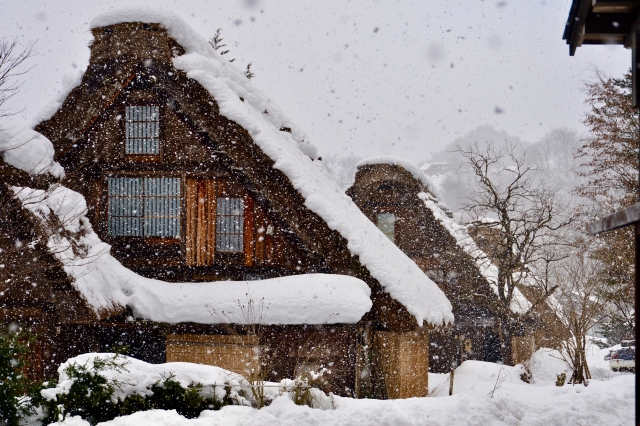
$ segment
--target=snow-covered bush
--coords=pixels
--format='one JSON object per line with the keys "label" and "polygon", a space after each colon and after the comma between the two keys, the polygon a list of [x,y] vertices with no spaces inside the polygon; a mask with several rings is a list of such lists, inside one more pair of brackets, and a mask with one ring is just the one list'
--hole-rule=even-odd
{"label": "snow-covered bush", "polygon": [[[246,402],[231,385],[221,386],[214,384],[206,387],[196,381],[186,383],[171,372],[160,373],[159,377],[148,376],[146,380],[139,380],[140,373],[139,364],[145,363],[117,354],[88,354],[69,361],[61,367],[60,381],[41,391],[40,403],[45,413],[42,423],[47,424],[73,416],[80,416],[92,425],[113,419],[119,416],[152,409],[173,410],[187,418],[197,418],[203,410],[217,410],[226,405],[247,403]],[[132,373],[128,370],[134,362],[136,371]],[[155,377],[155,381],[148,380]]]}

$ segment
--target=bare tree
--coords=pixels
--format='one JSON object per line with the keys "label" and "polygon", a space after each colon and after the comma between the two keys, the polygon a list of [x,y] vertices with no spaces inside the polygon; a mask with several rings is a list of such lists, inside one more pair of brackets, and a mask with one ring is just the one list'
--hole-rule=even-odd
{"label": "bare tree", "polygon": [[[578,217],[565,204],[558,202],[555,191],[546,187],[540,179],[534,179],[534,174],[540,171],[525,164],[525,154],[513,145],[497,147],[491,142],[481,149],[477,143],[467,147],[456,146],[456,151],[462,155],[475,175],[477,186],[464,207],[471,230],[479,246],[498,270],[495,284],[497,296],[486,303],[496,317],[503,361],[513,365],[512,340],[515,335],[523,332],[526,324],[535,322],[536,308],[550,297],[558,287],[547,279],[551,264],[566,256],[560,242],[563,230]],[[519,309],[513,309],[521,300],[518,288],[526,285],[535,288],[535,299],[520,304]]]}
{"label": "bare tree", "polygon": [[10,40],[2,39],[0,41],[0,118],[15,115],[11,111],[5,104],[7,101],[17,94],[22,84],[16,77],[23,75],[30,70],[29,68],[25,69],[21,67],[26,60],[33,56],[34,52],[35,41],[27,43],[25,47],[20,48],[17,39]]}
{"label": "bare tree", "polygon": [[602,265],[598,262],[592,260],[583,251],[574,256],[565,259],[555,273],[555,278],[559,286],[559,302],[557,306],[559,316],[564,320],[569,329],[570,337],[562,341],[562,357],[572,371],[569,383],[575,384],[586,383],[591,377],[586,357],[587,334],[597,320],[601,318],[606,308],[606,302],[598,297],[602,284],[599,278],[601,274]]}

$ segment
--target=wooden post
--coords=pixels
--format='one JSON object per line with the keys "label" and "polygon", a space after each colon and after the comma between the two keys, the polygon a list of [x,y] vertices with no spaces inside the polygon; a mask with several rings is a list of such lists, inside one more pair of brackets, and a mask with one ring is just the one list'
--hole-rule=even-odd
{"label": "wooden post", "polygon": [[450,374],[450,381],[449,392],[449,396],[452,396],[453,392],[454,382],[455,362],[453,362],[451,367]]}

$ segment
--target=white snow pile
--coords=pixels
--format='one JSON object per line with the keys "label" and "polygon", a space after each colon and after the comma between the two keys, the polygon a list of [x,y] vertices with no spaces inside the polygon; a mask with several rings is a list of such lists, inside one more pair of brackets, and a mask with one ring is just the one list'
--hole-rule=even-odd
{"label": "white snow pile", "polygon": [[[213,396],[220,401],[228,396],[236,405],[250,407],[256,402],[254,394],[251,390],[252,386],[263,386],[265,401],[272,401],[287,393],[308,385],[306,381],[296,381],[289,379],[284,379],[279,382],[261,382],[252,383],[240,374],[215,366],[183,362],[171,362],[159,364],[151,364],[125,355],[110,353],[87,353],[69,359],[58,367],[58,380],[53,387],[41,390],[41,394],[47,401],[56,400],[58,395],[68,394],[77,378],[70,376],[68,371],[70,367],[81,368],[92,374],[99,374],[113,385],[115,398],[122,400],[131,395],[149,396],[153,393],[152,386],[170,378],[185,388],[191,385],[200,385],[199,394],[209,398]],[[333,408],[333,395],[328,395],[316,388],[310,387],[312,408],[327,409]]]}
{"label": "white snow pile", "polygon": [[[468,232],[468,228],[464,225],[457,223],[455,219],[448,216],[439,205],[439,200],[435,199],[431,194],[423,192],[417,195],[424,203],[426,207],[430,209],[435,217],[455,239],[458,246],[473,259],[481,274],[489,283],[494,291],[498,294],[497,281],[498,283],[498,269],[484,252],[478,248],[475,242]],[[526,313],[532,306],[528,299],[524,296],[520,290],[516,288],[513,293],[513,296],[510,308],[514,313]]]}
{"label": "white snow pile", "polygon": [[444,202],[444,198],[437,187],[427,175],[414,163],[408,160],[402,158],[391,156],[377,156],[367,158],[360,161],[356,164],[356,172],[359,167],[366,165],[386,164],[400,166],[412,175],[417,180],[425,186],[431,194],[435,197],[436,201],[442,203],[441,207],[446,209]]}
{"label": "white snow pile", "polygon": [[47,173],[56,178],[62,178],[65,172],[60,164],[54,161],[54,151],[53,144],[46,137],[39,133],[28,128],[21,127],[19,128],[0,128],[0,155],[7,164],[33,175],[43,174]]}
{"label": "white snow pile", "polygon": [[14,191],[25,207],[45,223],[54,215],[60,222],[60,226],[74,237],[64,236],[60,229],[53,229],[48,236],[48,248],[62,263],[67,274],[74,279],[73,284],[98,314],[126,306],[131,307],[136,317],[162,322],[175,323],[181,322],[214,323],[224,322],[241,324],[255,319],[247,311],[261,312],[259,322],[265,324],[299,324],[356,323],[371,308],[370,289],[363,281],[348,275],[309,274],[254,281],[224,281],[201,283],[171,283],[143,277],[126,268],[109,254],[110,246],[98,238],[85,215],[86,205],[83,195],[61,186],[57,186],[48,191],[14,187]]}
{"label": "white snow pile", "polygon": [[[170,426],[253,425],[257,426],[344,425],[360,424],[373,426],[392,425],[400,426],[417,425],[595,425],[633,425],[635,408],[634,375],[630,374],[614,376],[607,380],[591,380],[587,386],[575,385],[555,386],[555,374],[563,372],[562,367],[548,354],[538,353],[540,366],[546,366],[549,374],[539,376],[533,385],[520,380],[522,366],[510,367],[478,361],[466,361],[455,371],[453,396],[448,396],[449,380],[445,380],[433,389],[429,397],[394,400],[354,399],[333,396],[332,409],[321,410],[295,405],[286,393],[278,397],[268,406],[259,410],[240,406],[227,406],[218,411],[204,411],[199,418],[188,420],[173,411],[152,410],[122,417],[100,424],[104,426],[136,426],[141,425]],[[86,422],[78,418],[68,418],[62,424],[69,426],[88,426]]]}
{"label": "white snow pile", "polygon": [[[273,103],[248,80],[240,69],[212,49],[207,40],[192,30],[186,22],[176,15],[154,6],[153,8],[130,8],[108,12],[95,18],[91,24],[92,28],[127,22],[159,23],[165,27],[170,35],[185,49],[185,54],[173,59],[174,66],[202,85],[215,99],[220,109],[220,113],[245,128],[262,151],[274,161],[274,166],[286,175],[305,200],[305,206],[323,218],[329,227],[337,231],[347,240],[349,249],[380,283],[391,296],[407,308],[421,326],[424,321],[437,325],[453,322],[452,307],[445,295],[413,262],[372,224],[318,163],[311,160],[316,154],[304,133],[291,123]],[[292,133],[280,131],[281,126],[292,128]]]}
{"label": "white snow pile", "polygon": [[[173,362],[161,364],[150,364],[140,360],[123,355],[118,355],[111,353],[87,353],[69,359],[58,367],[59,380],[55,387],[45,389],[40,392],[45,399],[52,400],[59,394],[67,394],[76,379],[69,377],[66,370],[69,366],[76,365],[86,367],[88,371],[97,372],[109,381],[119,383],[115,388],[115,397],[121,399],[129,395],[136,394],[143,396],[149,395],[151,392],[148,388],[170,376],[184,387],[197,383],[203,385],[202,392],[207,393],[215,391],[216,395],[221,400],[224,396],[224,386],[231,386],[235,394],[250,385],[245,378],[233,372],[214,366],[181,362]],[[107,368],[94,368],[95,360],[106,361]]]}

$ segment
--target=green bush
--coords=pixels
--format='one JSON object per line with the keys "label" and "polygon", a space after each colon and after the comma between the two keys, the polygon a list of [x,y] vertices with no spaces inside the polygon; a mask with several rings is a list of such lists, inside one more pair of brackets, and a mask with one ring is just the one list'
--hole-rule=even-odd
{"label": "green bush", "polygon": [[108,379],[100,373],[108,369],[125,370],[125,366],[116,357],[108,359],[95,359],[92,367],[73,363],[66,368],[65,373],[73,381],[67,393],[58,393],[54,399],[40,401],[46,413],[43,424],[59,421],[67,416],[80,416],[92,425],[113,419],[119,416],[152,409],[175,410],[181,415],[187,418],[197,418],[203,410],[218,410],[223,406],[233,403],[227,394],[221,401],[216,397],[214,391],[210,397],[202,396],[202,385],[197,383],[184,387],[171,375],[165,377],[148,388],[147,395],[131,394],[122,399],[115,397],[116,390],[121,388],[123,384],[117,381]]}
{"label": "green bush", "polygon": [[0,425],[12,426],[18,425],[21,420],[34,413],[31,396],[40,388],[35,384],[30,382],[23,371],[26,366],[25,360],[30,337],[19,331],[17,325],[8,328],[0,327]]}

